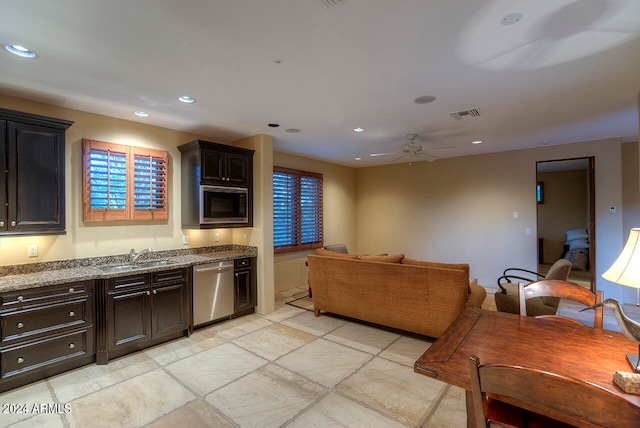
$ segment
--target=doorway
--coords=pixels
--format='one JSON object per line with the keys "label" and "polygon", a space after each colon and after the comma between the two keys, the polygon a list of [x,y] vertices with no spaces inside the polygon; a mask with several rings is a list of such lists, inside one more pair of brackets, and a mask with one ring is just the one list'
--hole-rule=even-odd
{"label": "doorway", "polygon": [[569,280],[584,286],[595,293],[595,185],[594,174],[594,157],[579,158],[537,162],[536,168],[537,186],[537,211],[538,257],[539,272],[544,273],[558,259],[565,258],[571,261],[573,265]]}

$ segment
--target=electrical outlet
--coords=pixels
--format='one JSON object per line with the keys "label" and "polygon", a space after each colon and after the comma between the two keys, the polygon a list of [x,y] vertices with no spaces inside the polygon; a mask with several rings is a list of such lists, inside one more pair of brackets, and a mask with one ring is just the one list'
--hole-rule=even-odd
{"label": "electrical outlet", "polygon": [[214,236],[214,240],[215,242],[219,242],[220,241],[220,237],[219,233],[215,233]]}
{"label": "electrical outlet", "polygon": [[246,232],[243,236],[244,243],[245,242],[247,242],[247,236]]}
{"label": "electrical outlet", "polygon": [[37,257],[38,255],[38,246],[36,245],[29,245],[28,248],[28,257]]}
{"label": "electrical outlet", "polygon": [[189,241],[188,236],[182,236],[182,244],[184,245],[188,245]]}

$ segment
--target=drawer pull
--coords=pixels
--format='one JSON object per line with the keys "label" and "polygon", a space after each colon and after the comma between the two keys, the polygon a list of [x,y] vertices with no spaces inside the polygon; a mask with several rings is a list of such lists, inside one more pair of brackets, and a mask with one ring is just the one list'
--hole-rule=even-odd
{"label": "drawer pull", "polygon": [[22,327],[23,329],[24,325],[22,322],[18,322],[17,324],[17,328],[21,329]]}
{"label": "drawer pull", "polygon": [[20,302],[24,300],[24,297],[21,295],[17,297],[17,300]]}
{"label": "drawer pull", "polygon": [[70,349],[74,349],[76,345],[74,343],[70,343],[69,346]]}
{"label": "drawer pull", "polygon": [[20,357],[17,358],[17,363],[20,364],[22,364],[24,362],[24,358]]}
{"label": "drawer pull", "polygon": [[150,291],[146,291],[146,294],[149,295],[151,294]]}
{"label": "drawer pull", "polygon": [[69,293],[73,293],[75,291],[74,288],[69,288]]}
{"label": "drawer pull", "polygon": [[75,312],[74,311],[70,311],[69,314],[70,317],[74,317],[75,316]]}

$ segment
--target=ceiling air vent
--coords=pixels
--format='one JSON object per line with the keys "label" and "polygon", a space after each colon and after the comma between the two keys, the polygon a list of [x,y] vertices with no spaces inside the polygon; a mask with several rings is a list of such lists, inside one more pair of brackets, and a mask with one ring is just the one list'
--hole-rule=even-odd
{"label": "ceiling air vent", "polygon": [[339,4],[344,3],[345,0],[316,0],[323,8],[327,10],[339,5]]}
{"label": "ceiling air vent", "polygon": [[474,108],[475,109],[470,109],[457,112],[450,113],[450,117],[451,116],[456,120],[461,120],[465,118],[480,117],[480,113],[479,110]]}

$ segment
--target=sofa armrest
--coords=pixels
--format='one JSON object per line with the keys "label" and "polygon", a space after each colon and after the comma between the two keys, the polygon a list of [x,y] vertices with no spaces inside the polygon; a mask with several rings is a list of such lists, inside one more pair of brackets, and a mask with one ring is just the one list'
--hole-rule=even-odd
{"label": "sofa armrest", "polygon": [[470,284],[470,288],[471,292],[469,293],[468,298],[466,303],[466,307],[471,307],[480,308],[482,305],[486,297],[486,289],[480,285],[474,284]]}

